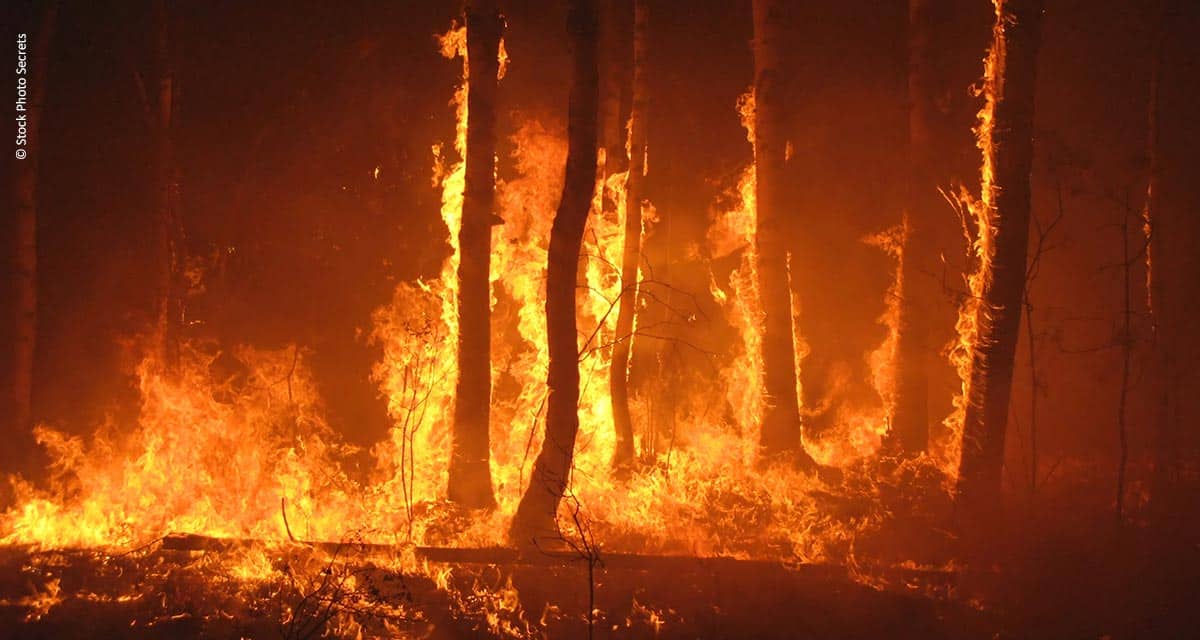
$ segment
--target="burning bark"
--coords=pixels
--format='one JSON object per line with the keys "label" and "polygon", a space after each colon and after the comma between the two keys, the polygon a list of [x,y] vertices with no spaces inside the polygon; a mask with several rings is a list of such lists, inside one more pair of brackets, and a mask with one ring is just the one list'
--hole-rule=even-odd
{"label": "burning bark", "polygon": [[492,226],[501,220],[494,213],[495,190],[495,117],[499,70],[499,53],[504,21],[494,0],[474,0],[467,5],[467,130],[462,222],[459,233],[460,259],[458,270],[459,288],[458,378],[456,387],[452,447],[448,479],[448,497],[469,507],[490,507],[495,505],[490,475],[489,424],[491,397],[490,323],[491,313],[490,262]]}
{"label": "burning bark", "polygon": [[970,374],[966,387],[957,499],[966,526],[978,526],[995,518],[999,508],[1008,409],[1024,291],[1031,208],[1030,175],[1032,169],[1034,102],[1040,30],[1043,9],[1041,0],[997,0],[992,44],[986,65],[983,92],[987,103],[980,115],[979,144],[983,152],[982,189],[979,242],[983,270],[978,306],[973,319],[976,335],[970,350]]}
{"label": "burning bark", "polygon": [[629,126],[629,159],[625,195],[624,242],[621,267],[621,289],[610,384],[613,408],[614,425],[617,439],[613,466],[619,470],[628,466],[635,454],[633,428],[629,405],[630,354],[635,332],[635,316],[639,303],[639,268],[642,238],[642,198],[646,169],[646,115],[647,101],[646,56],[648,21],[648,10],[645,0],[634,0],[633,73],[632,105]]}
{"label": "burning bark", "polygon": [[1171,36],[1170,24],[1175,12],[1172,0],[1163,0],[1158,7],[1155,46],[1151,63],[1146,115],[1147,181],[1142,215],[1145,238],[1146,304],[1150,317],[1152,334],[1152,367],[1158,398],[1154,423],[1154,471],[1151,482],[1151,515],[1156,526],[1167,530],[1173,513],[1180,509],[1179,499],[1171,495],[1178,489],[1178,404],[1180,399],[1176,381],[1178,374],[1174,350],[1178,334],[1176,308],[1180,302],[1168,296],[1169,283],[1165,266],[1171,258],[1171,247],[1172,218],[1162,207],[1162,179],[1160,127],[1161,116],[1160,109],[1165,41]]}
{"label": "burning bark", "polygon": [[780,22],[784,4],[776,0],[755,0],[753,4],[755,81],[755,155],[756,177],[757,229],[755,237],[758,284],[763,314],[762,356],[764,367],[764,411],[760,438],[764,454],[771,457],[793,456],[802,467],[814,464],[803,448],[797,386],[796,362],[784,210],[783,189],[786,144],[784,132],[780,49],[784,36]]}
{"label": "burning bark", "polygon": [[568,134],[568,152],[563,192],[551,232],[547,270],[546,311],[549,358],[547,414],[545,438],[533,468],[530,484],[523,495],[512,524],[510,536],[514,542],[527,545],[541,537],[557,535],[556,510],[567,486],[579,424],[579,353],[575,301],[575,290],[579,255],[595,185],[599,96],[597,52],[597,14],[594,0],[571,0],[567,19],[573,71],[569,103]]}

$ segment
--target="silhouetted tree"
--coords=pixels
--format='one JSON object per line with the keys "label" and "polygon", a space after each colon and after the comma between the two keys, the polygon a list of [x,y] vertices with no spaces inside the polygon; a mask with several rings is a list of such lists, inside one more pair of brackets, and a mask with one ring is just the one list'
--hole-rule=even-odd
{"label": "silhouetted tree", "polygon": [[458,365],[451,462],[449,467],[448,498],[468,506],[482,508],[494,505],[489,462],[489,420],[491,393],[490,326],[491,308],[490,275],[491,227],[500,219],[494,214],[495,116],[499,69],[499,46],[503,28],[503,19],[494,0],[471,0],[466,10],[468,60],[467,137],[464,198],[459,240],[460,251],[458,312],[459,316]]}
{"label": "silhouetted tree", "polygon": [[938,189],[932,128],[936,112],[934,104],[935,86],[932,57],[935,51],[933,21],[941,3],[937,0],[909,0],[907,76],[909,159],[902,257],[896,373],[896,391],[890,437],[891,447],[909,455],[926,450],[929,434],[928,403],[928,376],[931,356],[929,332],[932,293],[922,270],[923,258],[931,253],[931,231],[929,224],[942,201]]}
{"label": "silhouetted tree", "polygon": [[957,491],[958,506],[966,524],[974,527],[990,521],[999,511],[1007,419],[1024,292],[1031,209],[1030,175],[1033,161],[1034,100],[1043,0],[997,0],[992,45],[985,77],[984,93],[991,104],[990,122],[984,122],[984,205],[991,224],[981,230],[990,246],[977,317],[978,336],[973,347]]}
{"label": "silhouetted tree", "polygon": [[763,348],[765,409],[760,437],[764,454],[769,457],[792,456],[803,466],[812,466],[812,460],[803,450],[797,389],[796,362],[784,216],[784,166],[786,162],[786,149],[780,49],[783,45],[781,14],[785,3],[779,0],[753,0],[755,85],[755,147],[757,226],[756,237],[758,285],[763,309]]}
{"label": "silhouetted tree", "polygon": [[547,413],[545,438],[533,468],[531,482],[522,497],[509,536],[515,543],[526,544],[543,537],[557,537],[556,511],[567,485],[578,427],[579,371],[579,354],[575,298],[574,294],[580,250],[595,183],[597,149],[599,86],[597,58],[597,16],[595,0],[570,0],[567,21],[573,73],[569,101],[568,132],[568,152],[563,193],[552,227],[549,247],[546,304],[549,360]]}
{"label": "silhouetted tree", "polygon": [[1171,251],[1178,251],[1181,238],[1187,237],[1186,228],[1173,213],[1179,209],[1174,208],[1169,212],[1162,206],[1161,113],[1163,66],[1167,44],[1176,34],[1171,27],[1178,19],[1176,1],[1160,0],[1155,8],[1157,12],[1147,100],[1147,182],[1142,214],[1146,239],[1147,304],[1152,328],[1151,369],[1157,395],[1156,412],[1154,416],[1154,468],[1151,483],[1151,514],[1155,527],[1160,533],[1170,535],[1171,519],[1176,517],[1181,505],[1176,495],[1179,457],[1179,372],[1174,351],[1177,346],[1179,300],[1170,295],[1179,289],[1171,286],[1172,264],[1179,259]]}
{"label": "silhouetted tree", "polygon": [[180,331],[184,320],[182,273],[183,248],[182,227],[178,205],[180,180],[174,147],[175,113],[178,107],[172,46],[169,8],[163,0],[156,0],[153,5],[154,35],[154,71],[156,82],[154,113],[150,116],[154,145],[154,220],[158,283],[157,290],[157,323],[155,337],[159,364],[171,369],[178,364]]}
{"label": "silhouetted tree", "polygon": [[37,253],[38,189],[40,153],[40,127],[45,105],[49,49],[56,24],[57,2],[49,2],[43,9],[40,24],[29,45],[32,49],[30,59],[21,77],[27,78],[28,96],[24,109],[15,115],[25,118],[26,143],[17,149],[27,155],[17,160],[14,180],[15,298],[14,337],[12,371],[12,406],[9,450],[16,450],[11,443],[29,441],[34,362],[37,337],[38,284]]}
{"label": "silhouetted tree", "polygon": [[626,468],[635,456],[633,427],[630,413],[628,384],[635,316],[639,303],[638,273],[642,241],[642,199],[645,177],[647,87],[646,82],[646,58],[648,15],[646,0],[634,0],[633,71],[631,116],[629,123],[629,157],[625,199],[626,212],[621,270],[621,291],[610,382],[610,387],[616,435],[616,448],[613,463],[618,470]]}

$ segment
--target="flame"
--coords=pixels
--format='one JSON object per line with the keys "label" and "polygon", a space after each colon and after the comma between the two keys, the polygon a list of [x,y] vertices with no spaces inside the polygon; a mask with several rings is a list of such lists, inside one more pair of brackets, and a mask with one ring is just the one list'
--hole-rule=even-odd
{"label": "flame", "polygon": [[979,338],[980,314],[988,312],[982,305],[982,296],[992,277],[995,232],[995,199],[998,188],[994,180],[995,150],[992,137],[995,108],[999,96],[1003,95],[1004,69],[1006,57],[1004,31],[1006,27],[1002,0],[993,0],[996,17],[993,27],[992,44],[984,60],[984,74],[975,94],[984,97],[984,103],[978,114],[975,128],[976,144],[982,155],[980,176],[981,184],[980,197],[976,198],[963,187],[953,199],[959,208],[973,268],[965,277],[967,292],[960,304],[955,326],[957,337],[947,345],[945,351],[961,382],[961,391],[953,398],[951,414],[942,422],[948,428],[941,437],[935,439],[931,448],[940,467],[949,479],[957,478],[966,408],[974,400],[971,386],[972,358]]}
{"label": "flame", "polygon": [[[711,255],[718,258],[741,250],[740,262],[729,276],[729,294],[714,282],[711,288],[714,298],[725,307],[728,320],[740,335],[741,345],[733,361],[721,371],[719,376],[734,423],[742,428],[742,465],[753,465],[757,452],[758,431],[764,415],[763,390],[763,361],[762,350],[764,314],[758,289],[757,260],[755,237],[757,232],[756,177],[755,163],[750,163],[740,174],[734,193],[734,206],[718,214],[707,235]],[[752,88],[738,98],[737,110],[748,141],[754,147],[755,102]]]}
{"label": "flame", "polygon": [[152,357],[144,359],[138,369],[142,405],[137,427],[122,437],[113,423],[102,424],[88,441],[39,426],[35,435],[54,457],[52,488],[41,492],[23,484],[18,506],[5,515],[3,543],[34,544],[52,548],[133,546],[175,530],[218,536],[284,540],[288,536],[280,515],[281,500],[286,502],[297,534],[338,539],[345,528],[341,514],[355,512],[348,495],[338,488],[349,483],[338,463],[353,451],[339,442],[322,418],[323,411],[300,352],[293,349],[270,352],[241,348],[233,356],[245,372],[220,380],[212,371],[227,354],[208,354],[188,346],[176,375],[165,375]]}
{"label": "flame", "polygon": [[[737,331],[740,341],[733,359],[719,374],[733,423],[738,426],[738,446],[743,464],[752,465],[757,455],[758,430],[763,416],[763,310],[757,287],[755,236],[757,230],[755,168],[752,162],[741,172],[733,194],[733,206],[717,213],[707,233],[708,248],[711,256],[717,259],[741,251],[738,265],[730,274],[728,287],[723,287],[710,274],[710,293],[726,312],[726,318]],[[820,464],[842,466],[877,452],[887,428],[894,396],[894,366],[897,340],[902,249],[900,234],[905,232],[902,226],[865,239],[868,243],[878,246],[897,261],[893,282],[887,294],[886,310],[879,320],[888,329],[885,341],[867,355],[873,385],[883,402],[883,407],[856,407],[841,412],[835,426],[819,440],[804,439],[805,448]],[[749,142],[754,145],[754,97],[751,89],[738,99],[737,110]],[[793,322],[798,397],[803,399],[801,369],[810,348],[798,322]],[[792,296],[793,318],[801,316],[801,303],[797,296]],[[792,266],[789,254],[788,270],[790,279]],[[801,406],[805,414],[812,409]]]}
{"label": "flame", "polygon": [[[448,232],[449,254],[431,278],[399,284],[389,302],[374,312],[371,339],[381,352],[373,373],[393,423],[386,438],[371,449],[375,467],[361,476],[348,472],[355,451],[329,427],[303,348],[269,351],[242,347],[225,352],[205,344],[184,344],[177,369],[163,368],[152,353],[136,369],[142,407],[135,425],[107,422],[86,439],[41,427],[36,434],[56,459],[52,487],[40,491],[20,481],[17,504],[0,518],[0,543],[127,550],[172,532],[261,541],[260,545],[230,558],[224,571],[247,583],[277,575],[280,551],[297,540],[356,541],[405,546],[394,563],[429,577],[441,589],[461,593],[457,606],[484,617],[493,633],[519,636],[529,631],[513,621],[527,618],[511,584],[462,586],[469,574],[417,563],[411,545],[498,545],[526,487],[542,431],[547,369],[545,280],[551,222],[562,190],[566,153],[565,126],[547,119],[525,118],[512,135],[512,174],[496,180],[496,208],[504,223],[493,227],[490,273],[493,314],[491,470],[497,509],[467,517],[445,502],[456,369],[459,244],[465,177],[468,66],[465,27],[456,26],[437,39],[443,56],[462,60],[462,80],[450,101],[456,120],[454,143],[433,145],[433,186],[441,191],[441,216]],[[585,236],[582,284],[577,300],[580,323],[580,423],[570,487],[604,548],[703,555],[755,556],[809,562],[846,560],[853,540],[886,517],[870,481],[842,490],[871,505],[850,520],[821,505],[831,489],[812,476],[788,469],[759,470],[755,467],[763,408],[763,313],[755,274],[756,169],[752,162],[740,172],[728,209],[716,213],[707,237],[709,257],[739,256],[726,283],[712,275],[711,291],[738,336],[731,359],[710,381],[715,391],[687,399],[669,448],[642,447],[643,466],[621,483],[609,473],[615,444],[608,379],[615,333],[628,174],[601,172]],[[888,338],[868,356],[881,406],[853,409],[818,443],[806,443],[820,463],[846,468],[877,450],[892,405],[901,229],[872,239],[897,259],[896,281],[883,318]],[[755,97],[747,92],[736,109],[753,145]],[[983,263],[991,255],[988,232],[974,246]],[[663,613],[645,607],[642,612],[657,631],[663,623]],[[634,424],[648,423],[646,403],[634,403]],[[652,204],[643,203],[643,232],[656,219]],[[990,164],[985,162],[984,212],[988,211]],[[797,370],[808,348],[797,333]],[[501,76],[509,61],[501,42]],[[973,292],[986,274],[971,275]],[[617,206],[605,211],[603,193]],[[979,126],[990,126],[990,110]]]}

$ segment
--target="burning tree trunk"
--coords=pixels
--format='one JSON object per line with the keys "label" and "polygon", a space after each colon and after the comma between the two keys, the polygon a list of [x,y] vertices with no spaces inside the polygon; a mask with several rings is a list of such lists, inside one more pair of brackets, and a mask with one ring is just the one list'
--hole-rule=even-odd
{"label": "burning tree trunk", "polygon": [[504,23],[494,0],[472,0],[467,7],[468,88],[467,101],[467,140],[465,185],[460,233],[458,368],[451,457],[448,482],[449,499],[471,507],[482,508],[494,506],[489,463],[489,412],[491,389],[490,335],[490,275],[491,227],[497,220],[494,212],[495,134],[495,109],[499,70],[499,48]]}
{"label": "burning tree trunk", "polygon": [[624,238],[621,271],[622,290],[616,328],[616,338],[610,380],[610,388],[617,441],[613,464],[619,470],[627,467],[635,455],[632,421],[630,414],[628,384],[635,315],[639,302],[639,289],[638,276],[642,237],[642,195],[645,176],[646,132],[646,46],[648,23],[648,10],[645,0],[634,0],[633,77],[632,105],[630,117],[628,178],[626,184]]}
{"label": "burning tree trunk", "polygon": [[979,137],[983,153],[982,196],[979,234],[983,267],[979,306],[974,320],[978,331],[972,348],[957,491],[959,507],[969,524],[978,525],[995,516],[999,508],[1006,425],[1025,282],[1027,246],[1031,211],[1030,173],[1032,168],[1034,103],[1042,5],[1042,0],[995,0],[996,16],[990,53],[986,63],[984,91],[986,105],[981,114]]}
{"label": "burning tree trunk", "polygon": [[37,285],[37,204],[40,151],[40,128],[45,102],[49,48],[56,22],[57,3],[48,3],[43,12],[41,22],[32,45],[32,60],[28,68],[29,101],[18,105],[17,117],[23,119],[26,132],[25,144],[17,150],[18,156],[14,188],[16,257],[15,282],[14,355],[12,375],[12,431],[9,436],[19,442],[26,440],[30,427],[34,361],[36,347],[38,294]]}
{"label": "burning tree trunk", "polygon": [[183,293],[180,278],[182,231],[178,208],[179,176],[173,146],[173,122],[177,101],[170,37],[168,6],[161,0],[157,0],[153,6],[155,33],[156,112],[153,116],[155,190],[154,194],[155,234],[158,268],[156,346],[158,363],[172,370],[178,362],[179,333],[183,320]]}
{"label": "burning tree trunk", "polygon": [[909,166],[903,245],[901,253],[900,294],[896,372],[896,392],[892,416],[890,446],[906,454],[915,454],[925,450],[928,443],[928,372],[930,364],[929,339],[929,311],[932,299],[921,270],[921,258],[928,253],[930,230],[927,225],[940,200],[933,163],[932,121],[935,107],[932,102],[934,94],[931,59],[933,51],[932,14],[935,8],[935,0],[909,0],[908,40]]}
{"label": "burning tree trunk", "polygon": [[595,0],[570,0],[568,12],[568,31],[573,63],[573,76],[569,102],[568,133],[568,153],[563,193],[552,227],[549,247],[546,304],[549,359],[547,416],[545,438],[533,468],[531,481],[519,504],[510,535],[514,542],[528,544],[539,537],[558,534],[555,518],[558,505],[566,489],[579,422],[577,407],[579,396],[579,355],[575,300],[576,271],[595,181],[598,117],[597,15]]}
{"label": "burning tree trunk", "polygon": [[763,308],[764,415],[761,430],[761,446],[766,456],[794,456],[803,466],[812,466],[812,461],[803,450],[797,384],[791,296],[783,219],[783,185],[786,156],[781,90],[780,49],[783,38],[780,22],[784,3],[778,0],[753,0],[755,83],[755,154],[757,217],[756,243],[758,284]]}
{"label": "burning tree trunk", "polygon": [[1167,299],[1167,283],[1165,265],[1169,263],[1169,248],[1172,228],[1160,205],[1160,93],[1165,41],[1170,36],[1169,25],[1174,24],[1173,3],[1165,0],[1159,3],[1151,65],[1147,106],[1147,183],[1142,214],[1146,242],[1145,257],[1147,304],[1152,330],[1152,365],[1159,401],[1154,419],[1155,433],[1154,469],[1151,483],[1151,515],[1155,529],[1161,532],[1169,531],[1169,518],[1180,509],[1173,497],[1178,454],[1177,415],[1178,392],[1175,381],[1178,377],[1173,350],[1175,330],[1170,311],[1176,301]]}
{"label": "burning tree trunk", "polygon": [[[630,101],[632,90],[632,63],[633,43],[628,32],[632,27],[633,0],[604,0],[600,5],[600,43],[598,47],[598,66],[601,80],[600,95],[600,144],[604,151],[604,164],[602,170],[606,179],[627,169],[629,160],[627,150]],[[615,213],[617,209],[616,197],[620,191],[610,188],[606,180],[603,206],[606,213]]]}

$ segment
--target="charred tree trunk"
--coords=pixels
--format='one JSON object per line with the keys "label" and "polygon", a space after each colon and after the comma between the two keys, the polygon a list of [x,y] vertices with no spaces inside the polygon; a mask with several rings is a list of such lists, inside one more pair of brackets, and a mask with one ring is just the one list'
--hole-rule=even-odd
{"label": "charred tree trunk", "polygon": [[610,390],[616,436],[616,449],[613,462],[615,469],[626,470],[635,456],[633,424],[630,413],[628,388],[631,348],[634,336],[635,313],[639,305],[639,287],[638,276],[642,239],[642,195],[645,176],[646,132],[646,55],[648,20],[647,0],[634,0],[633,75],[632,104],[630,115],[628,178],[626,184],[625,202],[624,241],[621,270],[622,287],[616,329],[616,344],[614,349],[610,379]]}
{"label": "charred tree trunk", "polygon": [[957,504],[967,526],[979,526],[993,521],[1000,509],[1001,475],[1004,460],[1007,417],[1024,290],[1031,207],[1030,175],[1033,161],[1033,131],[1035,87],[1043,0],[997,0],[992,48],[985,89],[992,104],[991,121],[984,124],[984,206],[990,207],[991,226],[980,231],[990,235],[991,248],[977,316],[978,336],[973,347],[957,491]]}
{"label": "charred tree trunk", "polygon": [[494,213],[495,117],[499,69],[499,45],[504,24],[495,0],[472,0],[467,7],[468,84],[466,173],[460,240],[458,375],[453,430],[453,441],[448,483],[448,498],[472,508],[494,507],[489,460],[489,413],[491,390],[490,333],[490,275],[491,227],[497,219]]}
{"label": "charred tree trunk", "polygon": [[[600,16],[598,56],[598,65],[601,81],[600,90],[599,141],[605,152],[605,161],[602,170],[606,178],[626,170],[629,160],[627,152],[629,108],[632,90],[632,53],[633,43],[628,32],[633,27],[632,20],[633,0],[603,0],[600,4]],[[606,213],[615,213],[617,209],[614,191],[605,191],[603,206]]]}
{"label": "charred tree trunk", "polygon": [[509,535],[515,543],[526,545],[544,536],[557,536],[556,515],[558,505],[566,489],[578,427],[579,371],[579,352],[575,302],[576,270],[595,182],[598,118],[597,16],[595,0],[570,0],[568,12],[568,31],[573,64],[568,123],[568,153],[563,194],[553,222],[549,247],[546,306],[549,360],[547,417],[545,438],[533,468],[531,481],[518,507]]}
{"label": "charred tree trunk", "polygon": [[[37,337],[38,285],[37,258],[38,187],[40,152],[40,126],[45,104],[49,49],[56,23],[57,3],[47,3],[41,18],[41,22],[32,42],[31,63],[26,67],[28,75],[28,102],[16,108],[18,121],[26,126],[25,146],[19,146],[17,153],[25,153],[24,157],[18,156],[14,185],[15,225],[15,291],[14,350],[12,368],[12,404],[10,442],[31,443],[30,437],[34,362]],[[6,463],[4,469],[11,470]]]}
{"label": "charred tree trunk", "polygon": [[154,185],[155,233],[158,266],[156,347],[159,364],[171,371],[178,365],[180,332],[183,322],[183,293],[181,279],[182,228],[178,210],[179,178],[173,143],[173,130],[177,100],[177,91],[171,47],[169,11],[164,1],[158,0],[153,5],[155,29],[156,110],[153,115],[154,149]]}
{"label": "charred tree trunk", "polygon": [[765,409],[760,439],[764,455],[770,458],[793,457],[805,467],[813,463],[802,448],[791,298],[789,279],[783,195],[786,147],[782,98],[781,60],[779,51],[783,38],[780,22],[784,3],[779,0],[753,0],[755,87],[755,149],[757,220],[756,242],[758,283],[763,309],[763,348]]}
{"label": "charred tree trunk", "polygon": [[935,91],[931,60],[934,49],[932,26],[936,0],[909,0],[907,94],[909,109],[909,164],[905,226],[901,259],[895,406],[893,410],[890,438],[890,447],[906,455],[918,454],[927,448],[929,433],[928,406],[928,377],[931,357],[929,331],[932,296],[921,268],[931,242],[929,223],[939,204],[938,180],[934,166],[933,124],[935,108],[933,102]]}
{"label": "charred tree trunk", "polygon": [[1160,205],[1160,93],[1165,41],[1170,36],[1169,26],[1173,20],[1174,6],[1170,0],[1164,0],[1159,3],[1148,91],[1147,110],[1147,181],[1144,206],[1142,214],[1147,243],[1145,256],[1147,303],[1152,332],[1152,368],[1158,396],[1157,412],[1154,418],[1154,467],[1151,483],[1151,517],[1155,530],[1161,533],[1170,531],[1170,518],[1180,510],[1173,496],[1175,490],[1178,449],[1176,406],[1178,402],[1176,384],[1175,358],[1173,352],[1175,331],[1170,313],[1175,303],[1167,294],[1167,275],[1170,262],[1169,240],[1173,230]]}

